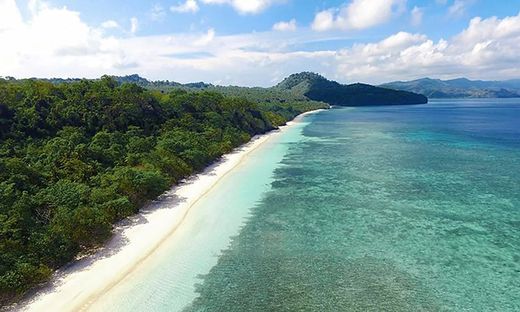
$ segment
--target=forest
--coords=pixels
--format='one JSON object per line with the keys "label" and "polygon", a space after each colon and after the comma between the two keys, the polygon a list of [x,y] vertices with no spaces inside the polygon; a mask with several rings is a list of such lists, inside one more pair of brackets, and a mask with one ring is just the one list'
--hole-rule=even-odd
{"label": "forest", "polygon": [[18,298],[31,288],[48,280],[54,270],[102,244],[110,237],[114,223],[138,212],[140,208],[189,175],[199,172],[236,147],[250,140],[252,136],[272,130],[305,111],[329,106],[324,103],[289,97],[282,93],[268,94],[237,91],[226,95],[216,90],[193,91],[180,88],[171,88],[167,90],[147,89],[133,83],[122,83],[111,77],[106,76],[96,80],[77,80],[65,83],[56,83],[33,79],[24,80],[0,79],[0,305]]}
{"label": "forest", "polygon": [[346,85],[333,81],[329,80],[318,74],[311,72],[300,72],[302,73],[293,74],[286,78],[272,89],[280,91],[290,92],[294,96],[302,96],[310,100],[321,101],[325,102],[331,105],[357,107],[355,106],[406,105],[425,104],[429,101],[424,95],[411,92],[379,87],[361,83],[355,83]]}

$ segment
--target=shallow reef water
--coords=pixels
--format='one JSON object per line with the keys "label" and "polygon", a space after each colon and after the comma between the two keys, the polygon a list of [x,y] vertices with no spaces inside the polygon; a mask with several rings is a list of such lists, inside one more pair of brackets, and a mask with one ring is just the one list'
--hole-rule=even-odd
{"label": "shallow reef water", "polygon": [[436,100],[426,105],[352,108],[335,108],[305,117],[305,122],[284,133],[258,151],[195,207],[180,234],[175,234],[144,270],[112,296],[113,300],[103,307],[116,311],[475,311],[520,311],[520,100]]}
{"label": "shallow reef water", "polygon": [[349,109],[339,108],[313,115],[300,140],[293,142],[274,175],[273,182],[228,248],[219,257],[218,264],[202,277],[197,289],[198,296],[184,311],[520,311],[520,291],[520,100],[438,100],[422,106],[371,107]]}

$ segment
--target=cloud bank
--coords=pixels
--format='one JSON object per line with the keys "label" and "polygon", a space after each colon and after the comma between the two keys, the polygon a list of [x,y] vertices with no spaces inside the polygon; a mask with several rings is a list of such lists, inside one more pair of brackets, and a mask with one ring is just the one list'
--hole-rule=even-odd
{"label": "cloud bank", "polygon": [[296,21],[295,19],[291,19],[291,20],[287,22],[281,21],[283,22],[279,22],[273,25],[273,30],[280,31],[296,31],[297,27]]}
{"label": "cloud bank", "polygon": [[366,29],[387,22],[392,16],[401,12],[405,9],[406,0],[354,0],[340,8],[334,8],[318,12],[315,17],[312,26],[313,29],[319,31],[325,31],[333,29],[347,30],[348,29]]}
{"label": "cloud bank", "polygon": [[[297,27],[295,21],[279,23],[273,31],[232,35],[220,35],[218,31],[211,28],[204,32],[196,33],[147,36],[139,36],[138,20],[119,36],[110,35],[108,30],[122,27],[113,21],[108,21],[98,26],[87,25],[81,18],[80,14],[63,7],[52,7],[40,1],[33,1],[30,16],[23,18],[19,8],[14,0],[0,0],[0,40],[3,44],[0,50],[0,76],[31,77],[83,77],[92,78],[107,74],[122,75],[136,73],[152,79],[166,79],[184,82],[204,80],[208,82],[224,84],[269,86],[291,73],[306,70],[315,71],[343,82],[361,82],[377,83],[400,79],[412,79],[426,76],[445,78],[451,78],[463,75],[480,79],[503,79],[520,77],[520,62],[517,57],[520,44],[520,14],[503,18],[473,18],[464,30],[452,37],[434,41],[426,35],[418,33],[400,32],[374,42],[358,43],[338,50],[301,50],[302,46],[308,43],[339,39],[328,34]],[[358,21],[356,25],[369,25],[368,18]],[[337,21],[337,13],[332,21]]]}

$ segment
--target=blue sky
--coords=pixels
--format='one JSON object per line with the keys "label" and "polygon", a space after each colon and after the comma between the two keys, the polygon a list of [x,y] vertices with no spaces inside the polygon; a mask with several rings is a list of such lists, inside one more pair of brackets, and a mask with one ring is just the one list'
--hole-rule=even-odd
{"label": "blue sky", "polygon": [[[295,0],[276,3],[257,13],[240,14],[230,5],[209,5],[199,4],[199,10],[195,13],[173,13],[168,9],[184,1],[92,0],[56,0],[48,2],[58,6],[65,6],[72,10],[80,12],[83,20],[89,24],[100,24],[107,20],[114,20],[123,25],[128,24],[131,17],[137,17],[143,24],[138,34],[144,35],[165,34],[176,32],[189,32],[197,29],[204,30],[208,27],[216,28],[221,34],[234,34],[257,31],[267,31],[271,29],[273,24],[280,21],[294,19],[303,27],[310,26],[317,12],[327,9],[340,7],[350,1],[334,0],[325,1]],[[393,19],[389,22],[367,30],[354,33],[361,39],[369,37],[375,39],[380,39],[399,31],[407,31],[412,30],[427,34],[434,39],[454,35],[465,27],[473,16],[479,16],[484,18],[493,16],[504,17],[517,14],[520,10],[520,0],[494,1],[486,0],[482,1],[464,1],[464,9],[460,15],[450,16],[447,10],[456,2],[452,0],[442,1],[422,1],[407,1],[407,8],[420,7],[424,11],[422,24],[415,26],[410,25],[409,18],[406,14]],[[164,14],[160,19],[154,21],[153,14],[154,8],[160,8]]]}
{"label": "blue sky", "polygon": [[7,50],[0,53],[0,75],[20,77],[97,77],[103,74],[126,74],[137,73],[151,79],[166,79],[184,82],[204,80],[212,83],[268,86],[292,72],[312,70],[342,82],[362,81],[372,83],[419,78],[425,76],[444,78],[465,76],[476,79],[507,79],[520,77],[520,64],[516,56],[520,43],[520,0],[496,1],[472,0],[329,0],[319,1],[297,0],[175,0],[171,1],[33,0],[0,0],[0,39]]}

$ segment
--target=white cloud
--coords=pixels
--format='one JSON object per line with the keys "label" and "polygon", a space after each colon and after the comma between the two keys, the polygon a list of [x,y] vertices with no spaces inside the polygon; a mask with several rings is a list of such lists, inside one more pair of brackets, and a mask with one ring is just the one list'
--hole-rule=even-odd
{"label": "white cloud", "polygon": [[195,40],[193,43],[196,46],[205,46],[212,42],[214,40],[215,36],[215,30],[211,28],[211,29],[208,30],[206,34]]}
{"label": "white cloud", "polygon": [[20,12],[16,4],[15,0],[0,0],[0,32],[7,30],[19,28],[22,23],[22,17]]}
{"label": "white cloud", "polygon": [[456,37],[456,40],[467,45],[473,42],[481,42],[487,40],[513,40],[520,37],[520,13],[515,16],[506,17],[502,19],[495,17],[484,19],[476,17],[471,20],[468,27]]}
{"label": "white cloud", "polygon": [[520,77],[520,62],[517,57],[517,48],[520,44],[520,14],[502,19],[494,17],[486,19],[474,18],[466,29],[449,40],[432,41],[425,36],[402,33],[392,36],[376,44],[355,45],[352,49],[346,49],[340,52],[338,59],[339,67],[344,74],[344,78],[349,79],[370,80],[375,75],[380,76],[379,81],[399,79],[408,79],[428,76],[450,78],[464,76],[480,79],[503,79]]}
{"label": "white cloud", "polygon": [[185,2],[170,7],[172,12],[183,13],[196,13],[199,9],[199,3],[203,3],[209,5],[228,5],[241,14],[256,14],[262,12],[273,4],[286,2],[288,0],[185,0]]}
{"label": "white cloud", "polygon": [[411,24],[415,26],[417,26],[421,24],[422,23],[423,13],[424,15],[423,9],[416,6],[412,9],[411,14]]}
{"label": "white cloud", "polygon": [[238,12],[242,14],[256,14],[264,10],[270,6],[276,3],[281,3],[286,1],[282,0],[200,0],[204,3],[209,4],[225,4],[230,5]]}
{"label": "white cloud", "polygon": [[115,28],[119,28],[119,24],[116,21],[112,20],[107,20],[101,24],[101,27],[107,29]]}
{"label": "white cloud", "polygon": [[171,6],[170,9],[172,12],[183,13],[195,13],[200,10],[197,1],[195,0],[187,0],[185,2],[174,6]]}
{"label": "white cloud", "polygon": [[139,27],[139,22],[137,18],[136,17],[132,17],[131,19],[130,17],[130,24],[131,24],[130,28],[130,32],[133,34],[135,34],[137,31]]}
{"label": "white cloud", "polygon": [[318,12],[312,24],[312,28],[317,31],[325,31],[335,29],[347,30],[348,29],[366,29],[386,22],[391,18],[393,14],[397,14],[403,11],[406,0],[354,0],[340,8],[330,9]]}
{"label": "white cloud", "polygon": [[30,13],[33,15],[35,15],[38,11],[42,11],[48,9],[49,9],[47,2],[46,2],[42,0],[29,0],[27,5]]}
{"label": "white cloud", "polygon": [[278,31],[296,31],[297,27],[296,21],[295,19],[291,19],[291,20],[287,22],[283,21],[276,23],[273,25],[272,29]]}
{"label": "white cloud", "polygon": [[148,14],[151,20],[156,21],[162,21],[166,17],[166,13],[164,8],[159,4],[154,4],[156,5],[153,5]]}
{"label": "white cloud", "polygon": [[0,16],[10,17],[0,19],[0,76],[31,77],[99,77],[104,74],[122,75],[136,73],[151,79],[166,79],[184,82],[202,80],[214,83],[245,85],[270,85],[291,73],[306,70],[320,72],[330,78],[346,82],[362,81],[376,83],[399,79],[411,79],[426,76],[448,78],[463,76],[479,79],[503,79],[520,77],[520,61],[517,56],[520,43],[520,15],[503,18],[474,18],[462,32],[444,40],[433,40],[422,34],[400,32],[376,42],[359,43],[339,50],[302,51],[301,47],[310,42],[346,39],[346,34],[341,35],[316,32],[302,28],[291,32],[273,31],[231,35],[223,35],[210,28],[207,32],[150,36],[121,32],[117,37],[108,35],[103,29],[88,25],[80,18],[80,14],[63,7],[53,7],[46,5],[37,5],[32,13],[23,18],[14,0],[0,0]]}
{"label": "white cloud", "polygon": [[455,0],[453,4],[448,8],[448,14],[455,17],[462,16],[466,11],[468,7],[472,4],[472,0]]}
{"label": "white cloud", "polygon": [[323,31],[330,30],[337,27],[335,19],[333,10],[326,10],[317,13],[311,26],[312,29],[318,31]]}
{"label": "white cloud", "polygon": [[112,37],[104,37],[101,31],[89,26],[82,21],[78,12],[71,11],[65,8],[51,8],[46,3],[39,1],[33,1],[29,2],[30,15],[26,21],[21,18],[20,10],[14,0],[1,0],[0,5],[0,12],[16,17],[10,19],[8,27],[3,26],[6,20],[2,18],[0,24],[3,31],[0,31],[0,41],[2,45],[0,52],[0,75],[15,75],[24,77],[43,76],[70,76],[74,73],[81,76],[108,70],[115,64],[125,64],[124,57],[117,48],[118,44],[117,40]]}

